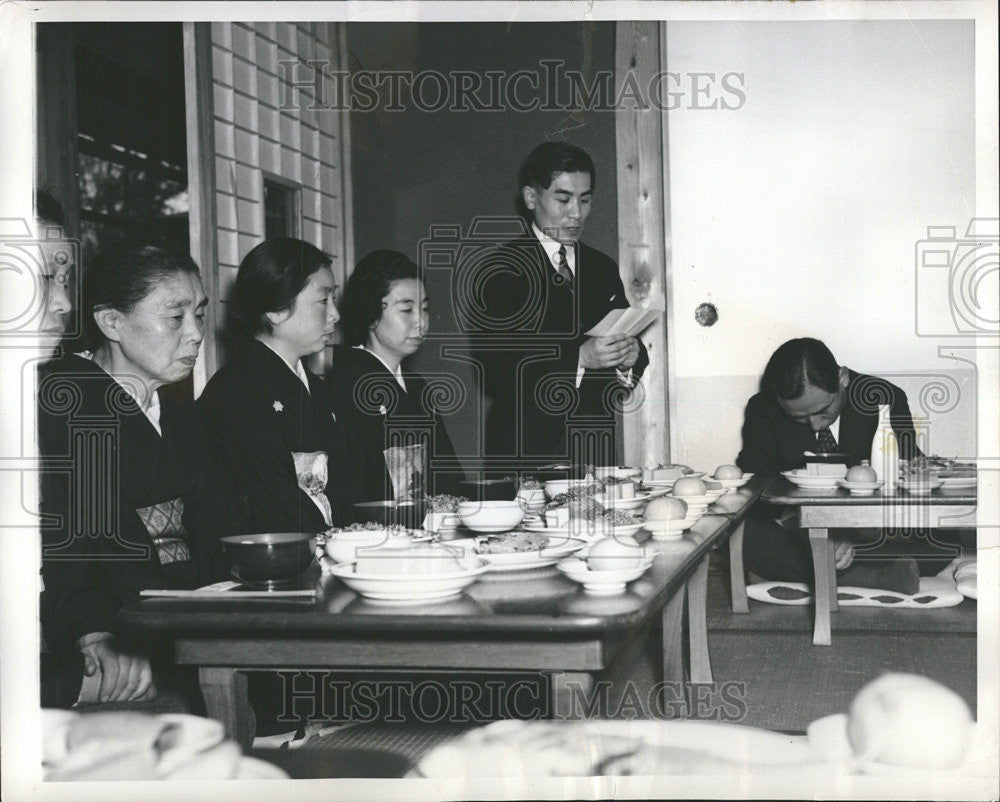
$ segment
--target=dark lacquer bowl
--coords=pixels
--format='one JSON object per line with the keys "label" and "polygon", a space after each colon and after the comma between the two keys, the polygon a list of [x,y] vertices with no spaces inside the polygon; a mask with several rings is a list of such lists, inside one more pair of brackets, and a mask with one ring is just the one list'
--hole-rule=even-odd
{"label": "dark lacquer bowl", "polygon": [[386,525],[401,525],[407,528],[418,529],[422,527],[425,515],[425,509],[423,501],[408,501],[382,500],[378,501],[361,502],[353,504],[354,516],[358,523],[373,522]]}
{"label": "dark lacquer bowl", "polygon": [[225,557],[235,576],[246,583],[259,584],[290,582],[304,572],[312,562],[313,556],[312,536],[307,533],[284,532],[242,535],[225,537],[220,539]]}

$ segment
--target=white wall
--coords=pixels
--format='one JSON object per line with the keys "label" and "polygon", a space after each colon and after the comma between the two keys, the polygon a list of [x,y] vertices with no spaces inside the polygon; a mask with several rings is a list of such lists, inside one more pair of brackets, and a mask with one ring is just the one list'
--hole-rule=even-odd
{"label": "white wall", "polygon": [[[742,73],[746,103],[736,110],[678,108],[667,113],[672,243],[672,292],[669,309],[673,351],[672,458],[706,467],[733,459],[739,448],[743,407],[773,349],[790,337],[815,336],[825,340],[840,362],[862,372],[938,373],[959,368],[958,383],[968,382],[967,365],[946,364],[936,355],[943,340],[916,336],[915,247],[930,225],[955,225],[961,234],[974,212],[973,27],[970,21],[747,22],[668,22],[666,68],[672,72]],[[955,423],[937,453],[960,452],[973,442],[975,392],[953,416],[970,413],[969,424]],[[706,300],[719,307],[720,321],[708,329],[694,323],[694,307]]]}

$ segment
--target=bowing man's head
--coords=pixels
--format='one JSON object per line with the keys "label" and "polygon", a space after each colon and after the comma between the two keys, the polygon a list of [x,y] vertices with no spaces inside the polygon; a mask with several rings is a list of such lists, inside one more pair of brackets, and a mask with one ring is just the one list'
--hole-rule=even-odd
{"label": "bowing man's head", "polygon": [[808,424],[814,432],[827,428],[839,417],[846,403],[849,374],[847,368],[838,365],[832,353],[824,343],[814,338],[799,338],[784,342],[771,356],[765,369],[762,382],[763,389],[772,396],[785,414],[797,422]]}
{"label": "bowing man's head", "polygon": [[570,245],[579,241],[590,212],[596,176],[593,160],[584,150],[564,142],[545,142],[535,148],[520,168],[519,181],[522,202],[532,221],[544,233],[563,244]]}

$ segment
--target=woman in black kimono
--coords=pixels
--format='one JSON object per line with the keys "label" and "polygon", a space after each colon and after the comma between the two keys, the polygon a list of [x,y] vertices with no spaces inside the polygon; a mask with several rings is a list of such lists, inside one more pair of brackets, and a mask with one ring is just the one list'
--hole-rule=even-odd
{"label": "woman in black kimono", "polygon": [[[417,266],[401,253],[378,249],[363,258],[350,276],[341,305],[344,314],[342,323],[349,346],[335,346],[332,366],[326,378],[338,394],[342,408],[350,410],[363,435],[366,458],[364,462],[364,492],[368,500],[400,498],[407,492],[456,493],[464,475],[443,421],[436,408],[436,401],[453,395],[446,376],[427,379],[403,367],[403,361],[417,352],[428,330],[429,315],[426,292]],[[415,488],[405,469],[393,481],[387,470],[385,450],[393,447],[395,455],[402,454],[401,447],[422,445],[425,452],[423,463],[429,473],[421,478],[422,487]],[[412,484],[408,489],[394,484]]]}
{"label": "woman in black kimono", "polygon": [[46,649],[43,653],[43,704],[66,705],[79,701],[121,702],[146,701],[156,696],[148,652],[120,637],[115,617],[122,606],[138,601],[142,589],[201,586],[223,574],[216,538],[228,511],[205,445],[205,431],[193,401],[185,402],[157,390],[190,376],[203,338],[205,297],[196,265],[187,257],[149,246],[115,249],[100,256],[88,270],[83,318],[90,350],[52,361],[39,370],[38,421],[39,449],[45,464],[41,478],[44,589],[41,596],[41,618]]}
{"label": "woman in black kimono", "polygon": [[242,532],[317,532],[352,521],[351,510],[353,477],[349,427],[335,409],[328,387],[303,364],[303,359],[324,349],[331,341],[339,315],[334,303],[336,288],[329,257],[305,241],[278,237],[257,245],[241,262],[230,303],[235,357],[210,380],[199,401],[208,425],[210,447],[234,482],[244,516],[239,523]]}

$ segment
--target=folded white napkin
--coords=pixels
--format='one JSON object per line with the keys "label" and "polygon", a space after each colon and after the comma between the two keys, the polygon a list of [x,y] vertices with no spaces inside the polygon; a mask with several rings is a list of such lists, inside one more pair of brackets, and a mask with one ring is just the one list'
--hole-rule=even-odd
{"label": "folded white napkin", "polygon": [[135,711],[117,711],[85,713],[57,710],[42,710],[44,779],[55,781],[175,779],[195,780],[229,779],[250,776],[287,777],[279,768],[244,759],[236,742],[225,739],[222,725],[215,720],[184,714],[152,715]]}

